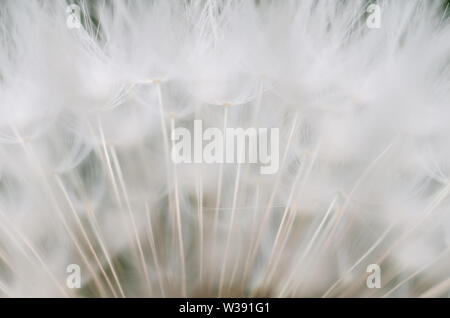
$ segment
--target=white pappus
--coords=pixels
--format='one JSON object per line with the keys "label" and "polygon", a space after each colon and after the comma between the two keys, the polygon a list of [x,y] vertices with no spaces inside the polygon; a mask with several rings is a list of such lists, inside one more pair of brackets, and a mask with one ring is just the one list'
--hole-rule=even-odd
{"label": "white pappus", "polygon": [[[447,9],[443,1],[256,1],[38,1],[5,0],[0,3],[0,296],[79,297],[253,296],[276,297],[446,297],[450,287],[450,27]],[[276,173],[261,175],[259,163],[196,162],[175,164],[171,159],[171,130],[181,126],[193,132],[195,120],[201,120],[204,128],[279,129],[279,160]],[[381,288],[368,288],[366,268],[376,263],[381,270]],[[80,288],[67,288],[68,265],[78,264],[81,276]],[[380,24],[373,28],[366,22],[374,10],[366,10],[375,3]]]}

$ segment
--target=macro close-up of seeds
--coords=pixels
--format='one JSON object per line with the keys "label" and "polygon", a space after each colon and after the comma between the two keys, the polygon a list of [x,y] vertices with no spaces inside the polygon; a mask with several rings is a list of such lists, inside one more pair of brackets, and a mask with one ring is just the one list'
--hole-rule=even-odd
{"label": "macro close-up of seeds", "polygon": [[238,0],[109,0],[89,1],[33,0],[0,0],[0,297],[180,297],[313,298],[450,297],[450,1],[425,1]]}

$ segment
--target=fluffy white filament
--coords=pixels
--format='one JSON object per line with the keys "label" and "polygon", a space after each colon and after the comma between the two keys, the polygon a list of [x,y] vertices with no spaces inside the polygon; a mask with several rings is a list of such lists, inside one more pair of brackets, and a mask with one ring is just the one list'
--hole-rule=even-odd
{"label": "fluffy white filament", "polygon": [[[450,269],[450,24],[442,1],[379,1],[381,28],[367,27],[367,1],[79,1],[81,27],[71,27],[66,9],[71,2],[6,0],[0,3],[0,296],[90,296],[113,297],[152,296],[289,296],[338,297],[448,296]],[[197,118],[207,127],[280,128],[280,166],[276,175],[260,175],[258,164],[175,164],[170,160],[171,129],[180,126],[190,129]],[[366,286],[367,265],[376,264],[381,267],[382,287],[373,289]],[[66,267],[72,263],[81,266],[81,289],[68,289]]]}

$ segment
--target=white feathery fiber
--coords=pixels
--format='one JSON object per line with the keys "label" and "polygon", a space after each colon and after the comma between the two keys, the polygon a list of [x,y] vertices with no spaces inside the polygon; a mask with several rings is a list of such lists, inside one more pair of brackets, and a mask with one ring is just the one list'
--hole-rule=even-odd
{"label": "white feathery fiber", "polygon": [[[377,1],[381,15],[380,29],[366,26],[370,1],[75,1],[81,9],[81,28],[69,28],[67,7],[72,1],[7,0],[0,2],[0,297],[82,297],[247,296],[290,297],[390,297],[449,296],[450,282],[450,25],[443,1]],[[191,128],[196,118],[206,127],[280,128],[280,165],[276,174],[260,174],[256,164],[175,164],[170,160],[171,126]],[[375,263],[381,268],[381,288],[366,287],[366,267]],[[78,264],[81,270],[81,288],[67,288],[67,265]]]}

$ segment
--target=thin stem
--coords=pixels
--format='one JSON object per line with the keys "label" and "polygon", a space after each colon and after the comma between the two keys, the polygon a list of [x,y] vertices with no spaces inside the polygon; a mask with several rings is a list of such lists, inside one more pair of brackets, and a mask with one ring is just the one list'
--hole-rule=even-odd
{"label": "thin stem", "polygon": [[109,278],[104,269],[102,264],[99,259],[85,230],[79,217],[76,211],[68,193],[60,177],[55,174],[55,178],[57,183],[60,187],[68,203],[74,217],[89,248],[96,261],[98,266],[110,289],[114,296],[117,297],[117,293],[113,287]]}
{"label": "thin stem", "polygon": [[295,275],[296,271],[295,269],[299,267],[303,261],[304,259],[309,253],[312,247],[318,236],[325,224],[329,216],[333,210],[335,204],[337,200],[337,196],[335,196],[328,208],[318,227],[314,233],[308,245],[300,258],[296,263],[293,270],[287,280],[287,284],[282,288],[280,294],[283,295],[286,290],[291,282],[294,275]]}
{"label": "thin stem", "polygon": [[371,254],[374,249],[379,246],[379,245],[384,239],[391,230],[393,227],[393,223],[392,225],[388,227],[372,246],[347,270],[322,296],[322,298],[328,297],[334,288],[339,285],[339,283],[359,265],[367,256]]}
{"label": "thin stem", "polygon": [[[96,284],[99,289],[100,293],[104,294],[104,290],[102,285],[95,273],[95,272],[78,242],[74,234],[71,230],[58,204],[49,182],[46,177],[44,171],[29,144],[26,144],[24,139],[21,136],[19,132],[15,127],[11,127],[13,131],[16,136],[20,141],[20,143],[29,159],[35,167],[39,177],[43,180],[44,189],[50,199],[51,204],[54,210],[62,223],[70,238],[74,244],[82,259],[88,268],[88,270],[91,274]],[[40,256],[32,246],[29,242],[27,245],[32,251],[41,263],[44,264]],[[22,238],[22,234],[18,232],[24,242],[28,242]],[[67,294],[64,291],[63,294]]]}
{"label": "thin stem", "polygon": [[[258,206],[260,191],[260,186],[258,183],[256,186],[255,203],[254,207],[255,206],[252,217],[251,224],[252,225],[251,232],[251,236],[249,237],[254,237],[256,229],[256,219],[258,212]],[[251,255],[251,249],[252,245],[250,243],[249,247],[249,251],[247,255],[244,267],[244,272],[242,277],[241,286],[241,290],[244,291],[246,282],[248,281],[249,277],[249,272],[250,266],[249,266]]]}
{"label": "thin stem", "polygon": [[[259,230],[250,253],[250,260],[247,264],[247,267],[251,266],[255,258],[266,224],[268,221],[270,213],[272,209],[273,202],[275,198],[281,178],[281,171],[284,167],[290,146],[297,123],[298,114],[297,112],[292,123],[290,132],[287,141],[281,164],[276,178],[275,183],[266,208],[264,213],[262,222]],[[248,271],[248,267],[243,271],[246,272]]]}
{"label": "thin stem", "polygon": [[152,255],[152,257],[155,263],[156,268],[158,275],[158,280],[161,291],[162,296],[166,298],[166,293],[165,293],[162,275],[159,263],[156,246],[153,233],[151,218],[150,211],[147,203],[145,203],[146,214],[148,230],[149,234],[148,236]]}
{"label": "thin stem", "polygon": [[111,146],[110,149],[112,155],[114,166],[118,175],[119,182],[121,186],[128,212],[132,227],[136,245],[139,253],[139,257],[146,281],[148,285],[149,292],[151,293],[151,286],[148,272],[143,251],[140,240],[136,223],[129,199],[128,192],[127,192],[122,172],[118,158],[114,147]]}
{"label": "thin stem", "polygon": [[[56,278],[53,273],[49,268],[38,252],[32,245],[28,239],[9,221],[4,213],[0,211],[0,215],[4,220],[6,222],[0,222],[0,226],[6,234],[12,241],[22,253],[25,257],[31,264],[35,264],[30,258],[27,252],[21,247],[20,241],[22,241],[25,245],[31,252],[31,253],[38,261],[44,270],[45,273],[49,276],[51,280],[62,294],[65,297],[69,297],[69,296]],[[19,239],[18,239],[9,231],[11,230],[17,235]]]}
{"label": "thin stem", "polygon": [[[176,213],[177,229],[179,245],[180,259],[181,263],[182,281],[182,291],[183,297],[186,297],[186,283],[185,260],[185,256],[183,242],[182,228],[181,221],[181,217],[179,199],[179,193],[178,184],[176,164],[173,164],[173,172],[175,191],[175,201]],[[174,119],[175,118],[171,117],[171,129],[174,130],[175,128]]]}
{"label": "thin stem", "polygon": [[169,140],[167,132],[165,117],[164,106],[162,96],[161,88],[161,84],[160,80],[153,80],[154,85],[155,83],[157,93],[159,113],[160,118],[161,130],[163,136],[165,160],[166,170],[166,177],[168,196],[169,211],[173,210],[172,206],[171,189],[170,170],[170,166],[171,159],[170,161],[169,144]]}
{"label": "thin stem", "polygon": [[450,251],[450,248],[446,248],[441,254],[430,262],[425,265],[410,275],[395,286],[384,295],[383,294],[382,298],[386,298],[401,286],[413,278],[417,275],[425,270],[434,264],[438,261]]}
{"label": "thin stem", "polygon": [[[223,173],[224,163],[225,159],[224,158],[220,164],[219,169],[219,175],[217,185],[216,203],[214,219],[213,224],[213,238],[215,241],[216,245],[218,245],[219,238],[218,237],[218,225],[219,219],[220,205],[222,189],[222,185]],[[229,105],[227,104],[223,106],[224,108],[223,132],[225,137],[226,132],[228,117],[228,109]],[[213,263],[218,257],[217,251],[214,251]],[[210,281],[214,284],[214,279]]]}
{"label": "thin stem", "polygon": [[436,298],[442,295],[450,290],[450,278],[447,279],[439,284],[434,286],[425,292],[420,295],[419,298]]}
{"label": "thin stem", "polygon": [[[239,188],[241,169],[241,165],[239,162],[235,181],[234,189],[232,207],[231,215],[230,220],[227,237],[225,250],[223,260],[222,271],[221,269],[219,288],[219,297],[221,297],[223,287],[223,283],[225,274],[226,267],[228,254],[231,235],[234,222],[234,220],[236,208],[237,199]],[[242,149],[239,150],[242,151]]]}
{"label": "thin stem", "polygon": [[[219,214],[220,207],[222,183],[223,175],[223,168],[224,162],[223,164],[224,159],[220,164],[219,171],[219,176],[217,185],[216,206],[216,210],[214,219],[213,232],[217,239],[217,230]],[[225,136],[226,132],[228,113],[228,106],[224,106],[224,116],[223,129],[223,133]]]}
{"label": "thin stem", "polygon": [[203,183],[201,173],[200,171],[197,181],[197,193],[198,203],[197,201],[198,209],[198,220],[199,242],[199,278],[200,284],[203,280],[203,268],[204,250],[204,246],[203,213]]}
{"label": "thin stem", "polygon": [[265,270],[265,275],[264,273],[263,277],[267,277],[266,276],[270,270],[275,252],[278,250],[278,246],[280,237],[283,232],[282,231],[285,227],[285,223],[288,216],[289,207],[291,206],[292,201],[295,191],[298,182],[302,174],[304,165],[302,164],[296,175],[292,184],[291,188],[286,205],[286,206],[283,213],[282,219],[279,225],[276,236],[274,242],[274,243],[271,249],[271,253],[269,257],[268,263]]}

